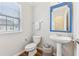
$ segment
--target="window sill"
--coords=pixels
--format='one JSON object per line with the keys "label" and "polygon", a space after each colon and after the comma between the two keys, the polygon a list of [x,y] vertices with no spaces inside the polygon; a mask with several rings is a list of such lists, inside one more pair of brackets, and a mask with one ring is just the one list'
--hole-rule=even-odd
{"label": "window sill", "polygon": [[14,32],[0,32],[0,34],[6,34],[13,33],[11,34],[17,33],[21,33],[23,31],[16,31]]}

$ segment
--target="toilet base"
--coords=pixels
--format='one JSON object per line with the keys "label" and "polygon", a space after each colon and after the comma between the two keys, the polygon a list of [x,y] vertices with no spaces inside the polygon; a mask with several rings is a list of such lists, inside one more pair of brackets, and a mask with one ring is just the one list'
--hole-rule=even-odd
{"label": "toilet base", "polygon": [[37,52],[36,48],[34,51],[30,51],[28,54],[28,56],[34,56]]}

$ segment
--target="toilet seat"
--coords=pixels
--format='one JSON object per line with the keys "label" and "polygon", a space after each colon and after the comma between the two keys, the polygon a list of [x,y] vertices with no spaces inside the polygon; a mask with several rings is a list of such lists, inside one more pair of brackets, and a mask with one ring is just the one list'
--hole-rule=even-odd
{"label": "toilet seat", "polygon": [[36,44],[35,43],[31,43],[25,46],[25,50],[29,52],[35,50],[36,48]]}

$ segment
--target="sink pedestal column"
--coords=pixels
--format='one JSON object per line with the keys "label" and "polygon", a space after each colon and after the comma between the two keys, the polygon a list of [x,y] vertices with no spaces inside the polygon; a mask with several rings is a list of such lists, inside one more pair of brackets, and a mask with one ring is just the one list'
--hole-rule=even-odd
{"label": "sink pedestal column", "polygon": [[57,53],[56,51],[57,56],[62,56],[62,44],[58,43],[56,43]]}

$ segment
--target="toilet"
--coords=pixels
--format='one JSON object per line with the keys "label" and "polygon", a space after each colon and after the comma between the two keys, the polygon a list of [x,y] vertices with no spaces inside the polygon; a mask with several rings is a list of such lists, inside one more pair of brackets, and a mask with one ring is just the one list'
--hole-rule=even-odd
{"label": "toilet", "polygon": [[39,44],[41,40],[41,36],[33,36],[33,42],[29,44],[28,43],[25,47],[25,51],[29,52],[28,53],[28,56],[33,56],[37,53],[37,49],[36,51],[37,47],[38,43]]}

